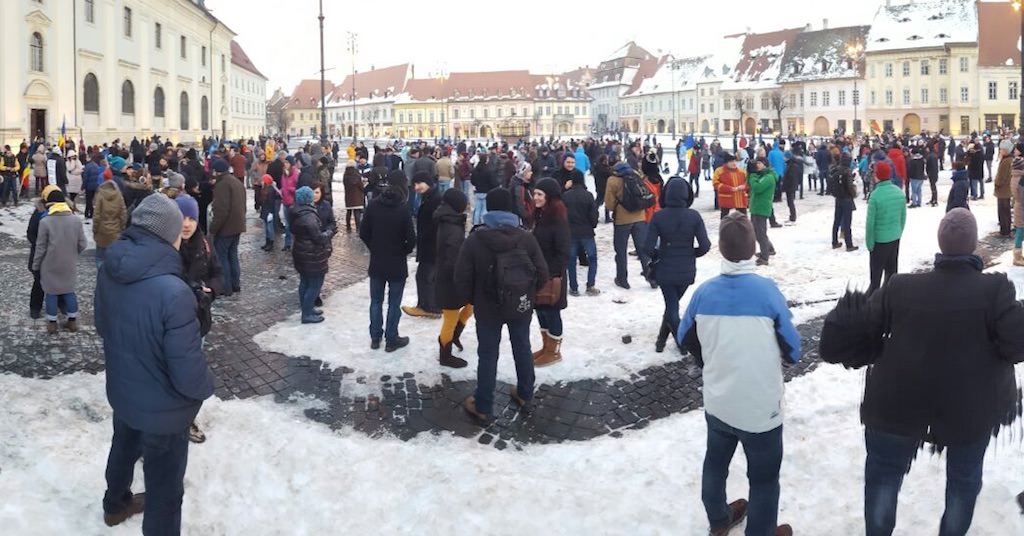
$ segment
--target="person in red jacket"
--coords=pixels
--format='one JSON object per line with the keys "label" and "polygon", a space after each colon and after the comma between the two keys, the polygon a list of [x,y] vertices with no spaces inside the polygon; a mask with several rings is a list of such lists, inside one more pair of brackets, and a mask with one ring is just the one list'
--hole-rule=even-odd
{"label": "person in red jacket", "polygon": [[699,191],[700,183],[699,179],[700,171],[701,151],[699,146],[694,146],[691,151],[691,155],[688,166],[689,180],[692,189],[694,193],[694,198],[699,197]]}
{"label": "person in red jacket", "polygon": [[724,158],[725,163],[714,172],[712,185],[718,196],[718,202],[722,218],[728,215],[731,210],[735,209],[746,215],[749,204],[749,192],[746,172],[738,167],[735,156],[727,153]]}
{"label": "person in red jacket", "polygon": [[890,148],[887,155],[893,164],[893,174],[892,183],[905,191],[908,204],[910,200],[909,179],[908,181],[906,158],[902,148],[898,142]]}

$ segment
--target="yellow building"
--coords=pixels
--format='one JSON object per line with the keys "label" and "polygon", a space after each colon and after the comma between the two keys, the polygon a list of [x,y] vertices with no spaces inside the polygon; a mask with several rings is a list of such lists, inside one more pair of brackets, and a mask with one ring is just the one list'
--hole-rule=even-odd
{"label": "yellow building", "polygon": [[447,124],[448,115],[445,110],[446,100],[443,94],[443,81],[439,79],[411,79],[406,86],[406,92],[397,96],[393,104],[394,122],[393,132],[396,137],[407,139],[431,139],[450,136]]}
{"label": "yellow building", "polygon": [[[289,101],[285,108],[287,127],[286,131],[288,135],[300,137],[317,136],[321,126],[321,81],[307,79],[300,82],[293,90]],[[331,83],[326,83],[327,91],[332,87]]]}

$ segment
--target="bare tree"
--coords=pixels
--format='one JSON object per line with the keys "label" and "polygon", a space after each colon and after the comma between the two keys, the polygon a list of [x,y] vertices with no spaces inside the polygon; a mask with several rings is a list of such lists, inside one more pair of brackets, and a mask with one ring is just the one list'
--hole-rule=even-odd
{"label": "bare tree", "polygon": [[291,123],[291,115],[287,110],[282,108],[272,112],[271,126],[277,129],[279,134],[286,134]]}
{"label": "bare tree", "polygon": [[789,107],[784,94],[779,90],[771,92],[770,101],[772,109],[776,111],[778,119],[779,129],[780,133],[784,131],[782,117],[782,111]]}
{"label": "bare tree", "polygon": [[737,128],[735,130],[741,134],[745,134],[743,124],[744,117],[747,111],[746,104],[746,99],[744,95],[740,95],[734,98],[734,105],[739,113],[739,120]]}

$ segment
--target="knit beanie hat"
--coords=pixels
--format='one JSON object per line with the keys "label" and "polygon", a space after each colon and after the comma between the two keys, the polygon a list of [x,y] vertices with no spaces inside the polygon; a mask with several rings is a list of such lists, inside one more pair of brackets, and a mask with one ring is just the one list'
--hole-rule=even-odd
{"label": "knit beanie hat", "polygon": [[433,179],[430,174],[424,171],[416,173],[413,178],[413,183],[425,183],[433,187],[434,183]]}
{"label": "knit beanie hat", "polygon": [[59,188],[55,188],[47,193],[45,199],[45,203],[62,203],[66,201],[64,194]]}
{"label": "knit beanie hat", "polygon": [[308,205],[313,203],[313,198],[314,196],[313,191],[309,186],[304,186],[295,191],[295,200],[297,205]]}
{"label": "knit beanie hat", "polygon": [[944,255],[955,256],[972,255],[977,247],[978,237],[976,219],[970,211],[959,206],[947,213],[940,223],[938,230],[938,241],[940,250]]}
{"label": "knit beanie hat", "polygon": [[465,194],[461,190],[454,188],[450,188],[442,195],[442,202],[451,207],[457,214],[461,214],[465,212],[468,205],[468,200]]}
{"label": "knit beanie hat", "polygon": [[213,160],[211,167],[214,173],[220,174],[229,173],[230,167],[227,161],[221,158]]}
{"label": "knit beanie hat", "polygon": [[737,211],[733,211],[721,220],[719,236],[719,248],[722,255],[727,261],[736,262],[748,260],[755,255],[755,234],[751,223],[747,216]]}
{"label": "knit beanie hat", "polygon": [[613,175],[625,177],[636,172],[632,168],[628,163],[624,162],[620,162],[614,166],[613,171]]}
{"label": "knit beanie hat", "polygon": [[877,162],[875,165],[875,177],[881,181],[890,179],[892,175],[892,171],[890,166],[884,162]]}
{"label": "knit beanie hat", "polygon": [[173,172],[168,174],[167,181],[168,188],[183,189],[185,181],[183,174]]}
{"label": "knit beanie hat", "polygon": [[186,194],[180,194],[175,200],[183,217],[188,217],[198,222],[199,216],[199,210],[197,200]]}
{"label": "knit beanie hat", "polygon": [[132,213],[132,225],[143,228],[157,236],[172,245],[181,234],[183,218],[182,213],[177,203],[164,195],[154,194],[147,196]]}
{"label": "knit beanie hat", "polygon": [[125,159],[119,156],[112,156],[108,160],[110,167],[113,171],[120,172],[124,169],[126,163]]}
{"label": "knit beanie hat", "polygon": [[261,183],[265,186],[267,186],[273,183],[273,178],[270,174],[265,174],[261,179]]}
{"label": "knit beanie hat", "polygon": [[487,211],[501,211],[514,212],[514,201],[510,192],[503,188],[495,188],[486,194],[486,207]]}
{"label": "knit beanie hat", "polygon": [[552,178],[544,178],[537,182],[535,189],[543,191],[548,200],[553,199],[561,198],[561,188],[558,182]]}
{"label": "knit beanie hat", "polygon": [[45,186],[42,191],[40,197],[44,203],[51,202],[48,201],[49,195],[55,191],[60,191],[59,187],[50,183],[49,185]]}

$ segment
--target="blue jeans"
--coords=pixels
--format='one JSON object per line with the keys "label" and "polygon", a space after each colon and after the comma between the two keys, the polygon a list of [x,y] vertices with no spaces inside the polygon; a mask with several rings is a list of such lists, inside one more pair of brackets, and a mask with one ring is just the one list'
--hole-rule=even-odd
{"label": "blue jeans", "polygon": [[855,204],[854,199],[836,199],[834,207],[834,217],[832,229],[832,245],[839,244],[839,232],[841,231],[847,248],[852,247],[852,217]]}
{"label": "blue jeans", "polygon": [[917,206],[921,206],[922,187],[924,180],[918,179],[912,179],[910,183],[911,187],[911,204]]}
{"label": "blue jeans", "polygon": [[483,223],[483,216],[487,213],[486,204],[486,193],[473,193],[474,203],[473,202],[472,222],[474,226]]}
{"label": "blue jeans", "polygon": [[62,297],[64,301],[64,311],[68,319],[75,319],[78,311],[78,306],[76,294],[74,292],[60,295],[52,294],[46,294],[44,298],[46,317],[48,321],[56,321],[58,313],[58,302]]}
{"label": "blue jeans", "polygon": [[[406,279],[387,281],[380,278],[370,277],[370,306],[369,310],[370,320],[369,330],[371,339],[379,340],[383,335],[388,342],[394,342],[398,337],[398,326],[401,315],[401,303]],[[383,308],[385,284],[388,288],[388,304],[386,328],[382,329],[383,319]]]}
{"label": "blue jeans", "polygon": [[584,251],[588,260],[588,272],[586,286],[587,288],[594,287],[596,278],[598,262],[596,244],[595,240],[592,236],[588,238],[572,238],[570,248],[568,276],[569,282],[569,288],[574,291],[578,291],[578,285],[576,269],[577,265],[577,261],[580,250]]}
{"label": "blue jeans", "polygon": [[290,210],[291,206],[282,204],[281,208],[283,215],[282,221],[284,229],[284,246],[289,247],[292,245],[293,239],[290,223]]}
{"label": "blue jeans", "polygon": [[[477,385],[474,396],[476,409],[481,413],[489,415],[493,412],[494,397],[502,324],[492,325],[480,323],[478,319],[476,326],[478,341],[478,362]],[[529,331],[531,319],[527,318],[505,323],[508,327],[509,336],[517,375],[517,393],[524,401],[532,400],[535,378],[532,351],[530,346]]]}
{"label": "blue jeans", "polygon": [[751,536],[772,535],[776,528],[780,490],[779,475],[783,454],[783,426],[761,433],[751,433],[736,429],[706,413],[708,431],[707,446],[702,475],[702,498],[711,528],[716,530],[727,525],[730,519],[726,493],[726,483],[730,464],[738,443],[742,443],[747,460],[747,475],[749,483],[746,535]]}
{"label": "blue jeans", "polygon": [[136,462],[142,457],[146,495],[142,530],[145,535],[179,535],[181,523],[181,507],[184,491],[183,479],[186,471],[189,444],[187,427],[179,433],[166,435],[148,433],[132,429],[115,414],[113,418],[113,436],[105,473],[107,487],[103,500],[103,508],[106,513],[118,513],[130,504],[133,496],[131,490]]}
{"label": "blue jeans", "polygon": [[324,275],[308,275],[299,273],[299,284],[298,291],[301,310],[303,318],[311,318],[316,316],[313,311],[316,298],[318,297],[322,288],[325,277]]}
{"label": "blue jeans", "polygon": [[280,220],[279,201],[273,201],[271,206],[268,211],[268,216],[264,222],[265,232],[265,239],[267,243],[273,243],[275,239],[275,222]]}
{"label": "blue jeans", "polygon": [[461,181],[461,188],[463,192],[467,197],[467,199],[472,199],[472,183],[467,179]]}
{"label": "blue jeans", "polygon": [[[871,429],[865,429],[865,441],[867,453],[865,467],[865,514],[866,536],[888,536],[892,534],[896,522],[897,500],[904,476],[909,472],[912,462],[918,451],[920,444],[916,439],[886,433]],[[972,521],[977,496],[982,486],[983,459],[991,436],[986,435],[976,442],[946,447],[947,478],[945,497],[945,509],[939,529],[939,536],[962,536],[967,533]]]}
{"label": "blue jeans", "polygon": [[1024,244],[1024,228],[1020,227],[1015,228],[1015,236],[1014,247],[1017,249],[1021,249]]}
{"label": "blue jeans", "polygon": [[442,180],[444,179],[438,181],[438,193],[442,194],[446,191],[451,188],[452,180]]}
{"label": "blue jeans", "polygon": [[984,179],[978,180],[974,179],[970,179],[970,194],[972,198],[979,197],[979,189],[980,191],[980,196],[983,197],[985,193]]}
{"label": "blue jeans", "polygon": [[99,271],[102,265],[105,258],[106,248],[101,247],[96,245],[94,256],[97,269],[97,273]]}
{"label": "blue jeans", "polygon": [[647,228],[646,222],[642,221],[636,223],[620,225],[615,223],[614,227],[613,242],[615,254],[616,272],[616,279],[625,282],[628,276],[627,267],[627,251],[629,238],[632,237],[633,243],[639,254],[639,259],[641,263],[642,271],[646,276],[647,267],[649,260],[647,256],[642,252],[642,245],[645,239]]}
{"label": "blue jeans", "polygon": [[689,284],[660,284],[659,287],[663,295],[665,306],[665,310],[663,316],[663,320],[672,328],[673,335],[680,324],[679,303],[688,288]]}
{"label": "blue jeans", "polygon": [[233,235],[229,236],[218,236],[214,237],[214,248],[223,271],[224,291],[224,296],[230,296],[235,290],[240,289],[240,270],[238,254],[238,248],[240,235]]}
{"label": "blue jeans", "polygon": [[552,336],[561,337],[563,333],[563,325],[561,315],[561,310],[556,307],[540,308],[535,309],[536,314],[540,328],[548,331]]}
{"label": "blue jeans", "polygon": [[17,195],[17,175],[8,175],[3,178],[2,185],[0,188],[0,202],[6,204],[10,200],[11,202],[16,204],[18,202]]}

